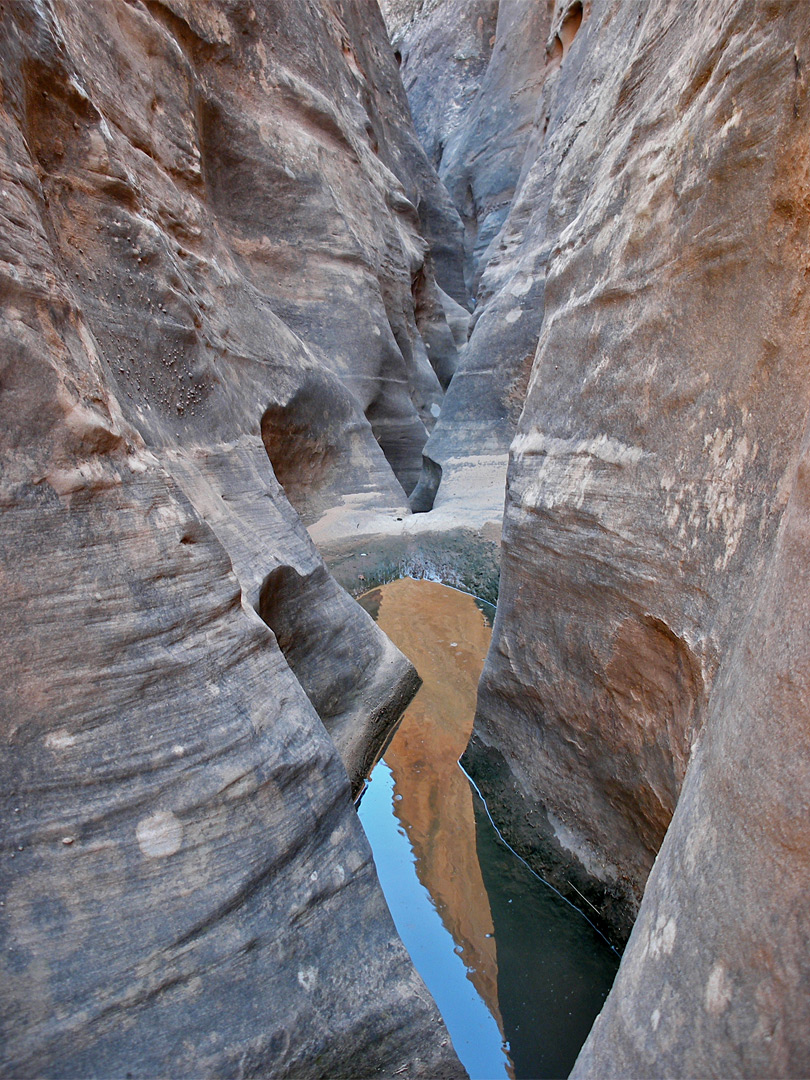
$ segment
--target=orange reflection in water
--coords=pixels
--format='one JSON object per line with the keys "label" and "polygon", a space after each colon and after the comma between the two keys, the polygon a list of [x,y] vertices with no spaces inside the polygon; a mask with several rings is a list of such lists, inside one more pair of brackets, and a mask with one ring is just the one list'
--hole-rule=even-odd
{"label": "orange reflection in water", "polygon": [[498,1002],[496,948],[488,896],[481,876],[476,847],[476,831],[470,785],[457,763],[466,746],[472,729],[478,683],[492,632],[474,598],[437,583],[403,578],[367,593],[360,601],[374,614],[381,628],[413,663],[423,682],[384,756],[395,782],[395,814],[406,831],[414,853],[419,879],[429,892],[468,969],[468,976],[503,1031]]}

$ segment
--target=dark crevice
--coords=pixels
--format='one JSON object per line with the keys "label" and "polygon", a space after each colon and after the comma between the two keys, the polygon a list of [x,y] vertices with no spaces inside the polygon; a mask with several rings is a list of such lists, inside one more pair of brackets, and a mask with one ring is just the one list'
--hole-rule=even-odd
{"label": "dark crevice", "polygon": [[583,19],[583,4],[578,0],[569,9],[560,27],[559,36],[563,51],[563,57],[566,55],[573,41],[581,26]]}
{"label": "dark crevice", "polygon": [[422,459],[422,469],[420,478],[409,499],[410,508],[413,513],[425,513],[431,511],[442,479],[442,469],[440,465],[423,454]]}

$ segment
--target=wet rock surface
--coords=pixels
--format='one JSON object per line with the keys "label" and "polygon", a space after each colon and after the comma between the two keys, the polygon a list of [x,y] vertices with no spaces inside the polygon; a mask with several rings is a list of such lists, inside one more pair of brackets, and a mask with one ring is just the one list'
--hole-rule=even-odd
{"label": "wet rock surface", "polygon": [[403,509],[442,388],[416,322],[431,326],[445,383],[454,351],[416,209],[421,205],[439,248],[459,226],[413,133],[379,12],[373,3],[325,5],[315,14],[305,3],[21,3],[0,9],[0,196],[1,551],[4,653],[2,780],[2,1061],[5,1076],[271,1075],[276,1076],[463,1075],[443,1026],[394,931],[350,797],[369,756],[416,685],[412,667],[330,577],[284,491],[305,515],[364,489],[378,505]]}

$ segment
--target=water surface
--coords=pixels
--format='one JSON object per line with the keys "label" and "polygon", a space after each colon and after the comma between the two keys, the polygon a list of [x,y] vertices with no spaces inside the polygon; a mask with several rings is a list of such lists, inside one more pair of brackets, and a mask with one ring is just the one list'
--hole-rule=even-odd
{"label": "water surface", "polygon": [[580,913],[535,875],[502,841],[475,789],[457,763],[471,733],[478,681],[492,633],[484,602],[437,583],[403,579],[370,591],[360,601],[413,663],[424,681],[362,797],[359,813],[373,849],[378,872],[397,929],[443,1015],[458,1055],[474,1080],[508,1077],[524,1080],[566,1076],[611,985],[619,961],[615,952]]}

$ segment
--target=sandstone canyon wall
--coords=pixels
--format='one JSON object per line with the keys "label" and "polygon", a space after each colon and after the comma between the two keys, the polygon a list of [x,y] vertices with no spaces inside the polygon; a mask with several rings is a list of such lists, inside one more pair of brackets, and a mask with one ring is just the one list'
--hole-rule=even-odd
{"label": "sandstone canyon wall", "polygon": [[385,0],[392,48],[373,0],[48,0],[0,5],[0,333],[3,679],[2,1061],[6,1075],[462,1075],[440,1021],[393,930],[350,799],[417,682],[412,668],[329,574],[304,525],[347,583],[362,589],[370,545],[491,588],[506,483],[500,601],[468,761],[511,840],[573,900],[583,892],[615,939],[631,936],[616,985],[575,1069],[578,1076],[804,1075],[810,1065],[806,916],[807,750],[807,251],[810,232],[809,33],[805,0]]}
{"label": "sandstone canyon wall", "polygon": [[[599,878],[604,888],[587,891],[614,935],[626,938],[646,885],[643,904],[616,986],[578,1064],[576,1076],[804,1075],[808,1067],[807,919],[802,911],[807,835],[806,478],[802,461],[809,402],[807,260],[810,213],[808,74],[810,28],[804,3],[736,2],[550,3],[522,13],[517,1],[499,6],[495,47],[466,118],[500,113],[526,83],[498,84],[494,70],[508,26],[522,19],[523,41],[536,44],[535,113],[523,138],[517,184],[500,232],[476,253],[477,303],[469,343],[425,454],[439,461],[488,431],[493,453],[510,445],[498,617],[480,691],[475,736],[467,756],[518,845],[561,884]],[[437,4],[423,17],[417,8],[396,29],[414,81],[430,82],[433,57],[417,27],[426,17],[450,39],[460,32]],[[495,130],[473,158],[473,191],[501,150]],[[464,217],[457,181],[471,174],[461,154],[438,165]],[[509,414],[522,362],[528,387]],[[548,32],[531,29],[541,7]]]}
{"label": "sandstone canyon wall", "polygon": [[[805,96],[801,63],[804,29],[799,7],[759,8],[754,21],[747,5],[720,5],[710,34],[702,6],[662,4],[593,13],[563,65],[565,113],[550,124],[543,151],[524,182],[521,199],[532,199],[532,184],[547,189],[547,208],[520,237],[524,248],[546,249],[544,315],[529,390],[511,453],[504,535],[504,578],[496,639],[482,687],[480,732],[499,723],[524,756],[528,739],[535,776],[527,785],[550,801],[556,813],[640,890],[672,814],[693,745],[699,734],[717,667],[746,623],[749,594],[768,562],[785,505],[808,402],[801,348],[808,328],[803,279]],[[626,50],[627,64],[614,61],[620,46]],[[531,688],[518,701],[514,686]]]}
{"label": "sandstone canyon wall", "polygon": [[0,6],[0,221],[1,567],[3,622],[2,1060],[4,1076],[462,1075],[440,1020],[394,931],[350,797],[417,682],[411,666],[328,574],[288,498],[306,517],[356,491],[402,515],[456,353],[418,218],[420,207],[452,290],[453,250],[460,280],[460,224],[415,138],[380,13],[374,3],[238,2],[21,0]]}

